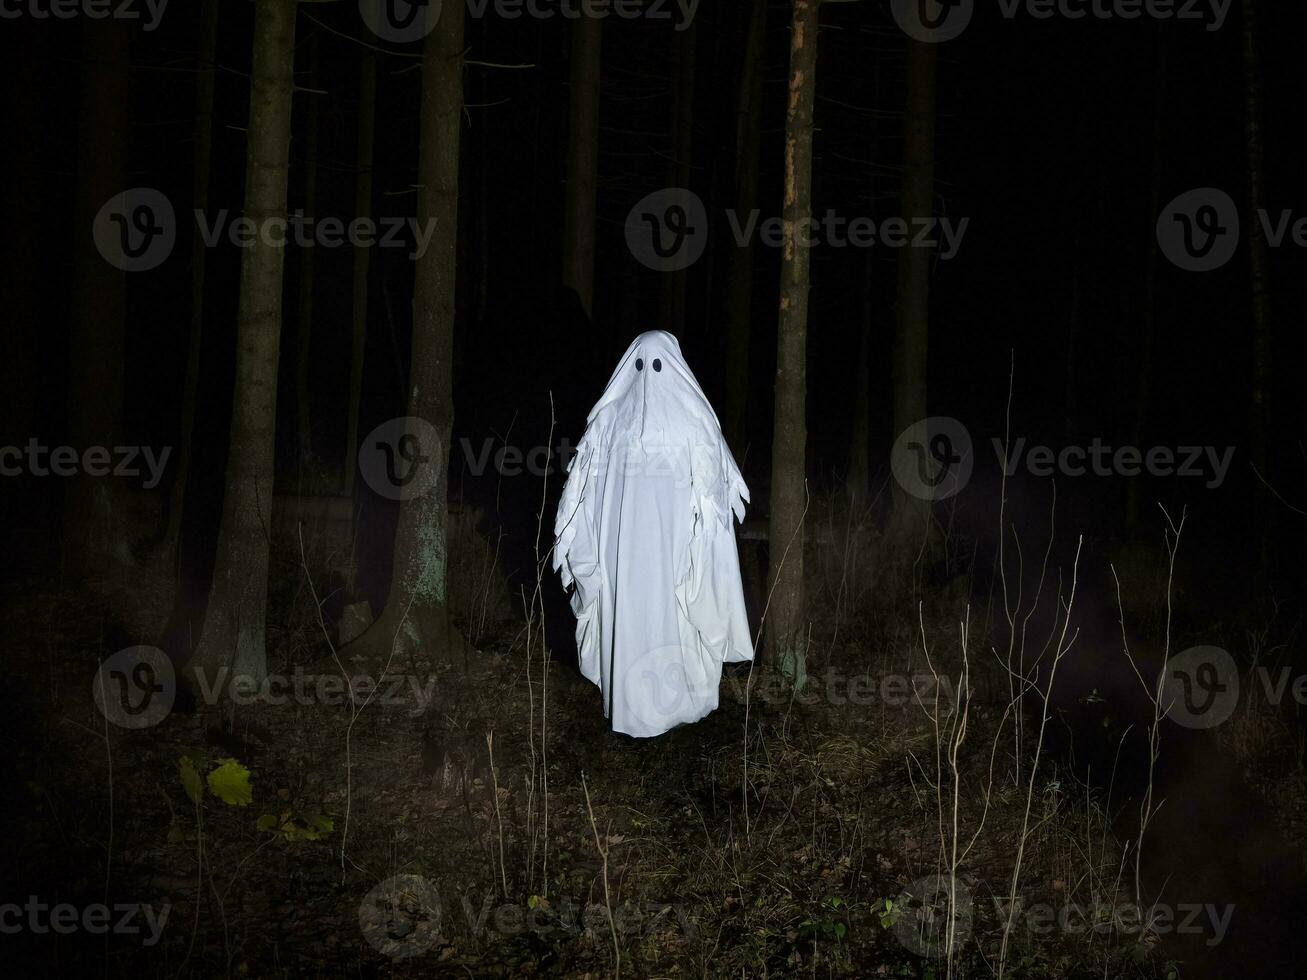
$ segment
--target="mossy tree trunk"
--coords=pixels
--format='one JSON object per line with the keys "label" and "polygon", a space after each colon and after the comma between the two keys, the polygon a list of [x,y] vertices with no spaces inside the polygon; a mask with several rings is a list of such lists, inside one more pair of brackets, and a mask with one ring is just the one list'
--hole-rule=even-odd
{"label": "mossy tree trunk", "polygon": [[407,414],[430,424],[436,435],[436,446],[422,446],[423,465],[434,467],[426,491],[401,503],[395,539],[391,588],[384,612],[366,632],[343,650],[345,655],[384,665],[392,651],[405,658],[418,651],[440,663],[461,662],[467,651],[463,639],[449,622],[447,610],[447,495],[449,448],[453,419],[453,352],[457,263],[460,138],[463,109],[464,4],[446,2],[437,25],[425,41],[422,81],[417,220],[421,226],[434,225],[430,248],[416,260],[413,329]]}
{"label": "mossy tree trunk", "polygon": [[[285,248],[258,234],[242,255],[237,333],[236,372],[224,500],[213,579],[203,629],[189,668],[191,682],[214,684],[222,667],[260,683],[267,675],[265,636],[278,379]],[[255,0],[254,39],[245,177],[245,215],[261,228],[285,226],[291,129],[296,0]]]}

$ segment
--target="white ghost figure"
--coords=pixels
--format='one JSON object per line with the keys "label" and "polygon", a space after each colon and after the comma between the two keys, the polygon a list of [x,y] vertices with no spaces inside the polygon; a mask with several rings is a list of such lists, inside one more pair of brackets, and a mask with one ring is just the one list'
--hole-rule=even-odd
{"label": "white ghost figure", "polygon": [[722,662],[751,660],[752,653],[732,517],[742,520],[749,492],[723,437],[717,417],[686,362],[675,337],[661,330],[639,335],[625,353],[592,411],[568,474],[556,520],[553,564],[565,586],[576,583],[570,602],[577,619],[576,635],[581,673],[601,688],[605,712],[614,730],[638,737],[656,736],[679,724],[698,721],[717,707]]}

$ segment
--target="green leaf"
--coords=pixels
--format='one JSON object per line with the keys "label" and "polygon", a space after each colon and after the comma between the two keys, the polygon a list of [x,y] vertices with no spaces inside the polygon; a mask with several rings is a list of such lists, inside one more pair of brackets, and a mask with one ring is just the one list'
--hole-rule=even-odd
{"label": "green leaf", "polygon": [[278,824],[278,818],[272,814],[264,814],[257,819],[256,828],[260,831],[276,831]]}
{"label": "green leaf", "polygon": [[210,791],[226,804],[243,806],[252,803],[252,793],[249,770],[234,759],[225,759],[220,761],[219,766],[208,774],[207,780]]}
{"label": "green leaf", "polygon": [[199,805],[202,792],[202,784],[193,762],[189,756],[183,756],[178,763],[179,773],[184,790],[194,805]]}

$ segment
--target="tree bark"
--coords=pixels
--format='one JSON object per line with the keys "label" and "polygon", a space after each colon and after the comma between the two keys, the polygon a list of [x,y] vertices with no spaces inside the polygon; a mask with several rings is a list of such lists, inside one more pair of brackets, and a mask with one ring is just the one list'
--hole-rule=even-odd
{"label": "tree bark", "polygon": [[[898,254],[895,335],[893,358],[893,417],[896,436],[927,415],[927,366],[931,253],[924,247],[904,247]],[[930,219],[934,209],[933,181],[936,77],[936,44],[908,39],[907,101],[903,126],[903,164],[900,217],[911,223],[915,218]],[[894,508],[896,528],[916,540],[926,533],[930,518],[930,504],[894,485]]]}
{"label": "tree bark", "polygon": [[[747,447],[746,407],[749,393],[749,360],[753,285],[754,245],[752,237],[730,250],[725,335],[725,433],[735,458],[742,461]],[[753,0],[749,17],[748,32],[742,60],[738,96],[735,163],[736,219],[742,223],[757,204],[761,114],[762,68],[765,34],[766,0]]]}
{"label": "tree bark", "polygon": [[[316,249],[310,244],[298,250],[299,270],[296,321],[297,327],[296,336],[297,350],[295,378],[298,445],[298,470],[302,479],[305,468],[312,456],[312,372],[315,265]],[[310,221],[317,220],[318,180],[317,164],[320,110],[316,94],[310,93],[303,106],[305,120],[303,162],[304,196],[304,216]],[[310,88],[317,88],[317,36],[309,41],[306,52],[308,83]]]}
{"label": "tree bark", "polygon": [[[356,245],[353,255],[352,316],[349,385],[347,399],[347,429],[345,449],[343,494],[352,496],[357,468],[357,457],[359,446],[359,422],[368,321],[369,279],[371,248]],[[357,219],[371,218],[376,110],[376,52],[370,48],[363,48],[360,67],[354,212]]]}
{"label": "tree bark", "polygon": [[812,146],[819,0],[794,0],[784,155],[783,247],[779,307],[769,539],[770,564],[769,581],[771,621],[767,628],[769,658],[783,667],[789,658],[802,664],[804,603],[803,584],[804,515],[806,503],[805,458],[806,342],[809,284],[809,246],[801,240],[801,224],[811,217]]}
{"label": "tree bark", "polygon": [[875,264],[874,250],[866,249],[861,288],[862,309],[858,325],[858,334],[849,458],[848,481],[851,503],[855,506],[866,505],[870,490],[870,466],[869,453],[871,398],[870,394],[871,382],[870,374],[871,336],[874,320],[874,299],[873,280]]}
{"label": "tree bark", "polygon": [[[204,674],[212,682],[221,668],[229,666],[234,676],[247,676],[260,683],[266,676],[266,616],[269,546],[273,492],[276,408],[285,249],[257,235],[242,255],[235,383],[225,492],[213,579],[202,633],[188,672],[196,684]],[[245,182],[245,215],[262,229],[286,222],[291,126],[296,0],[256,0]]]}
{"label": "tree bark", "polygon": [[[672,157],[668,173],[669,186],[690,189],[694,144],[694,107],[697,37],[697,21],[692,20],[688,29],[673,34],[671,76],[672,108],[670,127]],[[681,337],[685,326],[687,270],[683,268],[664,273],[663,282],[661,328]]]}
{"label": "tree bark", "polygon": [[430,247],[416,264],[408,415],[430,422],[439,440],[436,446],[422,447],[434,477],[425,493],[401,502],[394,549],[392,585],[385,610],[372,627],[344,650],[346,655],[384,663],[392,651],[405,655],[421,648],[443,663],[456,663],[466,656],[466,643],[449,622],[447,611],[447,496],[449,449],[453,420],[452,371],[457,263],[459,166],[463,95],[464,4],[446,3],[436,28],[426,38],[423,63],[417,218],[420,225],[434,224]]}
{"label": "tree bark", "polygon": [[[125,20],[85,21],[82,32],[83,58],[79,118],[79,147],[74,212],[76,242],[71,290],[71,331],[68,368],[68,442],[80,452],[94,446],[111,448],[121,442],[123,424],[125,275],[98,253],[91,232],[97,213],[110,198],[126,190],[126,150],[129,133],[130,66],[129,61],[130,28]],[[120,564],[128,561],[121,503],[123,491],[115,479],[79,474],[70,481],[65,502],[64,560],[73,575],[91,574],[108,561]]]}
{"label": "tree bark", "polygon": [[[1156,328],[1156,288],[1160,249],[1154,226],[1161,206],[1162,156],[1162,131],[1166,117],[1166,81],[1164,36],[1159,26],[1156,31],[1155,77],[1150,158],[1150,178],[1148,220],[1148,251],[1146,259],[1142,322],[1135,359],[1135,393],[1131,432],[1132,445],[1142,448],[1147,437],[1146,424],[1151,408],[1152,378]],[[1137,476],[1126,481],[1125,529],[1127,537],[1132,540],[1140,533],[1143,508],[1143,480]]]}
{"label": "tree bark", "polygon": [[[1265,208],[1264,167],[1264,145],[1262,127],[1262,88],[1258,47],[1259,14],[1257,0],[1242,0],[1242,49],[1245,110],[1245,133],[1248,194],[1248,219],[1246,223],[1252,298],[1251,302],[1252,328],[1249,425],[1250,435],[1250,460],[1262,477],[1269,480],[1268,465],[1268,434],[1272,395],[1270,281],[1265,242],[1256,216]],[[1256,483],[1259,498],[1264,496],[1263,484],[1259,479]]]}
{"label": "tree bark", "polygon": [[601,50],[603,19],[582,15],[572,26],[569,115],[569,136],[565,211],[563,284],[575,291],[587,316],[593,321],[594,274]]}
{"label": "tree bark", "polygon": [[[176,562],[180,561],[180,535],[192,450],[192,440],[198,395],[201,349],[205,307],[204,298],[207,252],[200,224],[196,221],[192,236],[191,259],[191,305],[186,364],[182,396],[177,473],[171,488],[167,527],[162,550]],[[202,0],[199,48],[197,56],[192,192],[192,208],[207,213],[212,151],[212,131],[219,0]]]}

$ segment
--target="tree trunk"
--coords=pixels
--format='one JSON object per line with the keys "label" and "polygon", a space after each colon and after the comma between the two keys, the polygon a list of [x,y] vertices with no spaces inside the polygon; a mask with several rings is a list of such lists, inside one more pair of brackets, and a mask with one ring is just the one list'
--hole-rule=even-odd
{"label": "tree trunk", "polygon": [[[927,416],[927,365],[931,253],[926,247],[902,247],[898,255],[895,336],[893,359],[893,421],[896,436]],[[900,217],[911,223],[915,218],[930,219],[934,209],[933,179],[936,69],[936,44],[908,39],[907,102],[903,125],[903,166]],[[909,536],[906,540],[919,541],[929,528],[930,502],[908,493],[896,484],[894,488],[895,529]]]}
{"label": "tree trunk", "polygon": [[784,238],[779,307],[769,539],[770,565],[770,622],[767,632],[769,658],[784,669],[787,663],[803,663],[803,526],[806,503],[805,459],[806,341],[809,283],[809,247],[800,241],[801,224],[811,217],[811,172],[819,0],[794,0],[786,124],[783,223]]}
{"label": "tree trunk", "polygon": [[[213,579],[202,633],[189,669],[194,683],[204,674],[211,683],[221,668],[229,666],[234,676],[248,676],[260,683],[266,676],[265,625],[273,483],[279,347],[282,319],[284,247],[268,243],[259,234],[242,254],[235,382],[224,500]],[[249,124],[247,134],[244,214],[262,229],[286,220],[291,123],[296,0],[255,0]]]}
{"label": "tree trunk", "polygon": [[446,585],[448,460],[453,417],[452,372],[458,232],[459,155],[463,101],[464,4],[446,3],[436,28],[426,38],[423,64],[417,217],[420,226],[435,225],[429,250],[416,261],[408,416],[428,422],[436,433],[435,445],[421,446],[422,465],[433,467],[424,493],[401,502],[395,540],[392,585],[385,610],[372,627],[343,651],[349,656],[384,664],[393,649],[404,655],[420,649],[447,664],[466,657],[466,643],[448,622]]}
{"label": "tree trunk", "polygon": [[[733,247],[730,252],[725,333],[725,426],[728,442],[737,460],[744,461],[747,444],[746,407],[750,388],[749,361],[753,283],[754,246],[752,236],[744,244]],[[748,213],[757,206],[763,56],[765,36],[766,0],[754,0],[749,18],[748,33],[741,65],[737,112],[735,174],[737,222],[746,223]]]}
{"label": "tree trunk", "polygon": [[[191,305],[186,364],[182,395],[177,472],[171,489],[167,525],[162,552],[180,561],[180,533],[192,451],[192,438],[198,395],[201,348],[205,307],[204,296],[207,251],[199,221],[194,223],[191,252]],[[192,194],[192,208],[207,213],[212,150],[212,129],[219,0],[202,0],[199,48],[197,55]]]}
{"label": "tree trunk", "polygon": [[[1243,23],[1242,38],[1246,152],[1249,212],[1246,224],[1249,255],[1252,301],[1252,325],[1250,407],[1250,460],[1262,477],[1268,480],[1268,445],[1272,395],[1270,283],[1265,241],[1261,233],[1258,216],[1265,207],[1264,168],[1264,147],[1262,127],[1262,88],[1258,47],[1259,14],[1257,0],[1242,0]],[[1263,481],[1256,480],[1256,492],[1260,501],[1265,495]],[[1258,507],[1257,512],[1264,513],[1266,509]]]}
{"label": "tree trunk", "polygon": [[[1135,359],[1135,394],[1131,428],[1131,445],[1142,448],[1147,437],[1147,418],[1151,410],[1151,396],[1156,324],[1156,287],[1160,248],[1154,228],[1161,205],[1162,155],[1162,131],[1166,117],[1166,75],[1164,37],[1159,25],[1156,31],[1156,44],[1154,95],[1150,160],[1150,179],[1148,219],[1148,249],[1145,271],[1143,316]],[[1132,540],[1140,533],[1143,508],[1143,478],[1136,476],[1126,481],[1125,529],[1127,537]]]}
{"label": "tree trunk", "polygon": [[[125,283],[123,273],[100,256],[89,232],[102,205],[125,190],[130,75],[128,56],[130,33],[125,21],[113,19],[83,23],[83,70],[79,117],[80,131],[74,216],[76,232],[71,303],[71,332],[68,379],[68,442],[80,452],[90,447],[113,447],[121,441],[123,419]],[[122,522],[122,491],[115,479],[79,473],[69,484],[65,504],[64,559],[74,576],[102,570],[105,560],[122,563],[129,559]]]}
{"label": "tree trunk", "polygon": [[874,249],[866,249],[861,287],[862,309],[858,327],[858,339],[855,372],[848,474],[848,486],[852,506],[865,506],[870,493],[870,466],[869,455],[871,399],[870,394],[871,383],[870,372],[871,341],[874,319],[874,300],[873,279],[875,264]]}
{"label": "tree trunk", "polygon": [[[298,443],[298,471],[302,481],[304,470],[312,456],[312,402],[311,379],[316,247],[305,245],[299,249],[299,271],[296,322],[297,357],[295,378]],[[310,221],[317,221],[318,178],[317,163],[320,114],[317,95],[310,93],[303,106],[305,117],[305,144],[303,153],[304,217]],[[310,88],[317,88],[317,36],[307,44],[308,82]]]}
{"label": "tree trunk", "polygon": [[[344,466],[344,495],[352,496],[357,466],[359,415],[360,411],[368,320],[370,248],[356,245],[353,254],[352,317],[349,384],[347,400],[347,429]],[[354,213],[357,219],[372,218],[373,165],[376,110],[376,52],[366,46],[362,51],[360,69]]]}
{"label": "tree trunk", "polygon": [[576,292],[587,316],[593,321],[593,307],[599,114],[600,100],[600,62],[603,19],[584,15],[574,22],[572,29],[568,155],[565,211],[563,284]]}
{"label": "tree trunk", "polygon": [[[0,267],[6,271],[0,290],[0,309],[5,310],[5,355],[0,383],[0,446],[24,445],[36,432],[41,385],[41,337],[45,332],[40,322],[41,298],[37,295],[42,272],[49,268],[42,228],[49,222],[44,190],[47,180],[43,157],[41,92],[48,90],[47,66],[53,63],[46,50],[47,27],[29,17],[5,25],[13,47],[11,56],[3,59],[3,116],[11,133],[24,135],[6,145],[11,177],[3,185],[3,210],[9,230],[0,241]],[[29,481],[0,480],[0,494],[21,490],[23,504],[11,497],[12,515],[35,513],[25,507]]]}
{"label": "tree trunk", "polygon": [[[694,143],[694,104],[697,34],[697,21],[692,20],[688,29],[673,34],[672,45],[671,91],[672,109],[670,127],[672,158],[669,165],[668,186],[688,189],[691,181]],[[683,268],[663,273],[662,313],[659,326],[681,338],[685,324],[687,269]]]}

